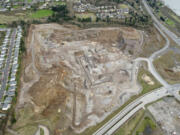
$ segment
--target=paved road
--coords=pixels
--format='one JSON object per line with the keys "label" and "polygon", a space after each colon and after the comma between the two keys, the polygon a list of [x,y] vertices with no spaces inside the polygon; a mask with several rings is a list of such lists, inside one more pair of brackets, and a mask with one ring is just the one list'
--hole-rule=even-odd
{"label": "paved road", "polygon": [[[127,106],[120,112],[114,117],[109,121],[106,124],[93,134],[94,135],[103,135],[103,134],[107,135],[111,135],[113,133],[123,124],[132,116],[139,110],[145,106],[146,105],[163,97],[173,94],[169,93],[167,88],[163,87],[162,87],[160,88],[159,88],[140,97],[131,103]],[[177,87],[176,90],[178,89]]]}
{"label": "paved road", "polygon": [[151,73],[163,86],[167,88],[171,86],[161,77],[161,76],[156,70],[152,62],[149,58],[138,58],[134,61],[140,61],[138,62],[145,61],[148,63],[148,69]]}
{"label": "paved road", "polygon": [[148,5],[146,1],[147,0],[142,0],[143,3],[147,11],[150,15],[155,23],[159,26],[159,28],[165,32],[171,39],[179,45],[180,45],[180,39],[177,37],[178,36],[166,28],[162,23],[161,25],[161,22],[156,18],[151,9]]}
{"label": "paved road", "polygon": [[1,92],[0,97],[0,102],[2,100],[3,94],[6,89],[6,85],[8,80],[10,67],[11,58],[12,54],[12,50],[14,46],[15,43],[16,33],[17,30],[15,28],[12,33],[9,45],[9,51],[8,52],[6,61],[5,66],[3,70],[3,74],[2,72],[3,76],[1,86],[1,90],[0,94]]}
{"label": "paved road", "polygon": [[[154,59],[166,52],[166,51],[170,44],[170,42],[166,35],[161,31],[163,31],[173,40],[179,45],[180,45],[180,40],[175,34],[170,31],[158,21],[158,20],[153,14],[151,10],[148,6],[145,0],[142,0],[148,12],[151,16],[155,23],[154,25],[157,29],[162,35],[166,40],[166,43],[164,47],[158,51],[154,52],[149,58],[138,58],[135,60],[135,64],[134,71],[136,71],[136,65],[138,65],[138,63],[142,61],[146,61],[148,64],[148,68],[149,70],[153,75],[163,86],[163,87],[152,92],[148,93],[137,99],[133,102],[127,106],[120,112],[103,126],[92,135],[101,135],[105,134],[106,135],[110,135],[112,134],[123,124],[133,115],[139,110],[148,104],[159,99],[168,95],[175,95],[179,92],[180,88],[180,84],[174,85],[169,85],[159,74],[156,70],[153,64]],[[180,98],[179,96],[174,96],[178,99]]]}
{"label": "paved road", "polygon": [[[163,97],[170,95],[170,93],[167,93],[167,89],[164,87],[161,88],[156,90],[152,92],[148,93],[145,95],[141,97],[134,101],[134,103],[143,102],[137,106],[133,106],[135,107],[131,110],[125,115],[124,116],[120,121],[109,129],[105,134],[106,135],[110,135],[112,134],[123,124],[131,117],[139,110],[143,108],[144,108],[144,106]],[[117,118],[118,120],[119,115]]]}
{"label": "paved road", "polygon": [[7,132],[11,133],[9,134],[12,135],[19,135],[17,132],[9,128],[7,128]]}
{"label": "paved road", "polygon": [[170,41],[169,40],[165,34],[163,32],[158,26],[158,25],[154,23],[155,28],[157,29],[164,38],[166,41],[165,46],[161,49],[157,51],[152,54],[150,54],[152,55],[148,58],[152,61],[156,58],[161,55],[162,56],[167,50],[170,45]]}
{"label": "paved road", "polygon": [[158,26],[159,25],[154,24],[154,25],[156,28],[161,34],[165,39],[166,41],[165,46],[161,49],[155,52],[148,58],[138,58],[134,61],[142,62],[140,61],[146,61],[148,64],[148,68],[149,70],[152,74],[163,86],[167,88],[171,86],[161,77],[161,76],[156,70],[153,64],[154,59],[160,56],[166,52],[170,44],[170,42],[168,38],[167,37]]}
{"label": "paved road", "polygon": [[42,125],[40,125],[39,124],[38,129],[35,134],[36,135],[41,135],[40,130],[41,128],[44,132],[44,134],[42,135],[50,135],[48,128]]}

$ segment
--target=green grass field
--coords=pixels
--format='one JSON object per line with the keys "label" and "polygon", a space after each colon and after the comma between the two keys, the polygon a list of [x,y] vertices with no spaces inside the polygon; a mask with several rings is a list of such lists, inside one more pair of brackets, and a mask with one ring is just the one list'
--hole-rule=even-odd
{"label": "green grass field", "polygon": [[155,130],[156,128],[156,123],[154,123],[154,122],[151,118],[147,117],[146,116],[140,125],[136,132],[137,135],[141,135],[141,133],[143,133],[148,126],[151,130]]}
{"label": "green grass field", "polygon": [[6,25],[0,25],[0,28],[6,28]]}
{"label": "green grass field", "polygon": [[40,135],[44,135],[44,131],[41,127],[40,130]]}
{"label": "green grass field", "polygon": [[91,21],[96,21],[96,17],[94,13],[77,13],[75,14],[76,18],[84,19],[83,18],[85,19],[86,18],[91,18],[93,20]]}
{"label": "green grass field", "polygon": [[170,19],[166,19],[165,23],[166,21],[166,25],[167,24],[170,26],[174,27],[175,25],[175,23]]}
{"label": "green grass field", "polygon": [[121,8],[129,8],[129,6],[125,4],[119,4],[118,6]]}
{"label": "green grass field", "polygon": [[155,66],[160,75],[169,83],[171,84],[175,84],[180,82],[180,72],[175,72],[172,70],[174,66],[175,68],[176,66],[176,62],[180,62],[180,54],[176,53],[173,53],[175,52],[171,50],[169,51],[160,57],[155,60],[154,63]]}
{"label": "green grass field", "polygon": [[180,23],[180,17],[177,16],[173,14],[170,15],[174,18],[172,19],[174,19],[178,22]]}
{"label": "green grass field", "polygon": [[[45,10],[29,11],[31,10],[21,11],[17,11],[13,13],[0,13],[0,24],[9,24],[13,22],[13,21],[26,20],[33,20],[37,19],[36,20],[40,19],[45,18],[52,15],[53,13],[53,11],[51,10],[43,9]],[[4,27],[3,25],[2,27]]]}
{"label": "green grass field", "polygon": [[66,5],[66,3],[61,1],[57,1],[59,2],[55,2],[55,5]]}
{"label": "green grass field", "polygon": [[[142,68],[140,68],[138,75],[138,81],[142,86],[143,90],[141,94],[144,94],[158,88],[162,86],[153,76],[151,73],[146,70]],[[142,75],[144,75],[144,74],[150,77],[154,83],[154,85],[148,85],[147,82],[146,82],[142,79]]]}
{"label": "green grass field", "polygon": [[15,9],[17,9],[23,6],[18,5],[14,5],[13,8]]}
{"label": "green grass field", "polygon": [[144,110],[143,109],[139,111],[133,116],[124,124],[120,127],[114,135],[131,135],[133,132],[135,128],[143,116],[144,114]]}
{"label": "green grass field", "polygon": [[[143,90],[142,91],[139,95],[132,96],[128,101],[115,111],[108,116],[101,122],[96,125],[89,128],[84,131],[83,133],[77,135],[90,135],[94,133],[96,131],[107,122],[123,109],[125,107],[130,103],[139,97],[146,93],[158,88],[162,86],[151,74],[151,73],[146,70],[141,68],[139,71],[138,76],[138,81],[142,86]],[[151,77],[152,81],[154,81],[154,85],[149,85],[145,82],[143,81],[141,77],[142,77],[143,74],[146,74]]]}
{"label": "green grass field", "polygon": [[45,9],[43,10],[39,10],[31,14],[30,13],[30,18],[36,19],[43,18],[50,16],[54,13],[52,12],[54,11]]}

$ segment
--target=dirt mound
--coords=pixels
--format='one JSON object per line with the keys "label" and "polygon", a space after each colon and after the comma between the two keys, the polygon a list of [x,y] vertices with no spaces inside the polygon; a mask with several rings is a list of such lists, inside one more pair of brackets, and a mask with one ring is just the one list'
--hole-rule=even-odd
{"label": "dirt mound", "polygon": [[[133,66],[132,61],[136,54],[141,51],[141,32],[131,28],[94,28],[82,30],[76,27],[70,26],[63,26],[55,24],[45,24],[41,25],[32,25],[30,29],[27,41],[27,53],[26,58],[24,61],[24,73],[21,79],[22,81],[22,85],[20,97],[17,109],[17,122],[13,128],[18,130],[21,135],[24,131],[32,128],[26,128],[32,125],[34,129],[39,123],[47,126],[53,134],[61,132],[66,133],[81,132],[88,127],[101,121],[109,114],[120,106],[134,94],[139,93],[139,87],[134,80],[131,80],[132,76]],[[32,129],[27,135],[31,135],[33,131]],[[25,110],[27,115],[25,117],[24,115]]]}

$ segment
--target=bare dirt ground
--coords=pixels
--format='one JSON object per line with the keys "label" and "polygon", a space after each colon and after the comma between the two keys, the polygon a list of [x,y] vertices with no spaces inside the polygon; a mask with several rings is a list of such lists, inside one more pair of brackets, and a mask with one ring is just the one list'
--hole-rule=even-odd
{"label": "bare dirt ground", "polygon": [[139,55],[139,56],[144,57],[148,57],[154,52],[158,50],[159,50],[164,47],[165,41],[165,40],[159,32],[158,30],[153,27],[152,27],[147,30],[143,32],[143,42],[144,40],[142,50],[143,50]]}
{"label": "bare dirt ground", "polygon": [[163,135],[169,135],[175,133],[178,135],[180,134],[180,104],[173,98],[164,98],[164,99],[156,103],[154,103],[148,107],[148,109],[152,114],[157,122],[161,128],[163,132]]}
{"label": "bare dirt ground", "polygon": [[[147,57],[152,52],[160,48],[162,43],[164,42],[161,36],[154,30],[149,33],[140,31],[132,28],[122,27],[118,28],[114,27],[104,28],[99,28],[81,29],[75,26],[63,26],[56,24],[43,24],[41,25],[32,25],[30,29],[26,44],[27,52],[23,62],[23,74],[21,78],[21,91],[19,94],[18,103],[16,109],[16,117],[17,121],[11,128],[14,132],[20,135],[34,135],[38,129],[38,125],[42,125],[48,128],[51,134],[58,134],[71,135],[82,132],[87,128],[101,121],[111,113],[122,105],[132,96],[141,92],[141,88],[137,82],[137,74],[132,61],[141,54],[146,54],[145,49],[154,48],[147,52]],[[152,84],[152,80],[148,76],[144,76],[146,81]],[[151,37],[156,44],[150,44],[152,40],[145,40]],[[155,46],[158,42],[160,46]],[[157,35],[154,37],[154,32]]]}
{"label": "bare dirt ground", "polygon": [[165,80],[171,84],[179,83],[180,81],[180,49],[178,48],[170,48],[166,53],[154,61],[154,63],[156,67],[156,68],[161,75]]}
{"label": "bare dirt ground", "polygon": [[143,73],[142,78],[148,85],[154,85],[154,83],[150,77],[148,75],[144,74]]}
{"label": "bare dirt ground", "polygon": [[71,135],[74,132],[81,132],[88,127],[94,125],[98,122],[102,121],[106,116],[119,107],[133,95],[140,93],[140,88],[135,79],[131,81],[133,64],[132,61],[142,50],[141,50],[143,43],[142,32],[131,28],[94,28],[82,30],[74,26],[62,26],[55,24],[44,24],[42,25],[33,25],[30,29],[26,47],[27,47],[27,53],[25,57],[23,74],[21,78],[21,82],[22,86],[16,111],[17,122],[13,125],[12,129],[20,135],[31,135],[36,132],[39,124],[46,126],[50,129],[51,134],[57,134],[64,133],[71,130]]}

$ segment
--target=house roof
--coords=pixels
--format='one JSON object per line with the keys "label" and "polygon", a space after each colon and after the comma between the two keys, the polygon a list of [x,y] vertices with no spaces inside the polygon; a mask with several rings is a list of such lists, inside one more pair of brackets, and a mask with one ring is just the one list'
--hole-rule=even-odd
{"label": "house roof", "polygon": [[10,86],[8,89],[8,91],[15,91],[16,87],[17,86]]}
{"label": "house roof", "polygon": [[12,97],[6,97],[4,101],[4,103],[11,103],[12,101]]}
{"label": "house roof", "polygon": [[5,103],[2,108],[2,110],[8,110],[11,106],[11,104],[7,104]]}

